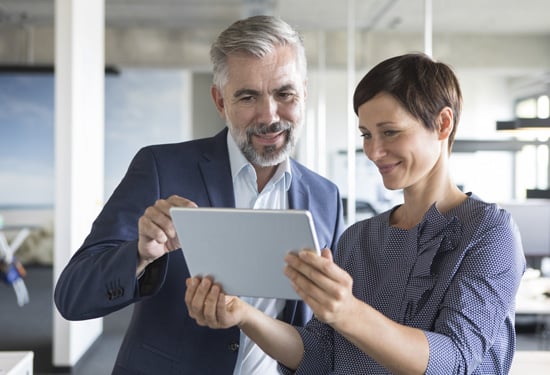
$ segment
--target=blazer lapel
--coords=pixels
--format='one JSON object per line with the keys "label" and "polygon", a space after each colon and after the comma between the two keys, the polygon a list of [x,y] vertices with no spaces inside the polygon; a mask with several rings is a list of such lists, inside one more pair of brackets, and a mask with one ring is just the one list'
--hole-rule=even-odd
{"label": "blazer lapel", "polygon": [[226,139],[228,130],[226,127],[224,130],[213,137],[211,142],[203,154],[203,160],[199,162],[199,166],[203,179],[204,185],[208,195],[209,202],[212,207],[235,207],[234,193]]}
{"label": "blazer lapel", "polygon": [[309,198],[310,192],[309,187],[302,182],[302,174],[296,166],[295,161],[291,159],[292,181],[288,192],[289,206],[290,209],[309,209]]}
{"label": "blazer lapel", "polygon": [[[234,207],[235,203],[232,179],[227,146],[227,138],[228,129],[226,128],[211,139],[213,141],[208,145],[208,149],[204,151],[202,160],[199,165],[211,206],[216,207]],[[290,209],[308,209],[310,192],[309,187],[302,182],[302,175],[299,169],[295,166],[295,161],[291,159],[292,181],[288,194]]]}

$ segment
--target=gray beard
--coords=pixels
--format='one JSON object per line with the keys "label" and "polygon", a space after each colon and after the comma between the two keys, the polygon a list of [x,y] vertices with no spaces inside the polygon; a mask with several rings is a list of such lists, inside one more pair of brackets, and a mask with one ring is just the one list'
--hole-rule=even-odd
{"label": "gray beard", "polygon": [[[274,166],[279,164],[291,156],[297,142],[296,135],[296,130],[288,123],[279,122],[268,125],[261,124],[253,128],[247,128],[245,132],[236,131],[232,125],[228,122],[227,124],[234,139],[239,148],[247,160],[251,163],[257,166],[264,167]],[[283,131],[284,130],[286,134],[286,140],[284,145],[281,149],[277,150],[275,146],[266,146],[258,153],[254,148],[251,140],[253,135],[258,135]]]}

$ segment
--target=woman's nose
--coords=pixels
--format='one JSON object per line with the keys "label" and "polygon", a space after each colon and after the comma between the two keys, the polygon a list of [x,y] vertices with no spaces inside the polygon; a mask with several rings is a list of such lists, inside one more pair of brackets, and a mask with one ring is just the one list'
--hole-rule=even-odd
{"label": "woman's nose", "polygon": [[386,155],[385,148],[383,142],[374,137],[364,141],[363,148],[365,154],[370,160],[375,161],[381,158]]}

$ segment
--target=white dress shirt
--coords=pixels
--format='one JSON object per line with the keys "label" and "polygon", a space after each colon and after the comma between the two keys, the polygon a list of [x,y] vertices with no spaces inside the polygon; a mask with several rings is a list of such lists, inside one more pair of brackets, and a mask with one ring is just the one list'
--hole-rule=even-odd
{"label": "white dress shirt", "polygon": [[[254,168],[244,156],[229,133],[227,139],[234,191],[236,208],[273,209],[288,209],[288,203],[287,192],[290,186],[292,176],[288,159],[279,165],[274,175],[259,194],[257,186],[257,177]],[[277,362],[267,355],[251,340],[241,332],[238,356],[233,375],[264,375],[279,374],[277,367]],[[285,300],[263,298],[241,297],[245,301],[275,318],[280,316],[284,308]]]}

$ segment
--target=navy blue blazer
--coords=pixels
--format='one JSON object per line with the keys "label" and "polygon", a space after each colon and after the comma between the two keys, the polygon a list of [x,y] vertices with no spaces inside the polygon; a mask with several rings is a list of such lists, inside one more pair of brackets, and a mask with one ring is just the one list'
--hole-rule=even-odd
{"label": "navy blue blazer", "polygon": [[[135,155],[126,174],[94,222],[90,233],[63,271],[56,285],[54,296],[56,306],[63,317],[69,320],[82,320],[101,317],[134,303],[133,314],[114,367],[113,374],[232,374],[236,361],[240,334],[238,328],[215,330],[199,326],[189,317],[184,300],[186,278],[190,276],[182,252],[174,251],[158,259],[147,267],[143,276],[138,280],[135,274],[138,258],[137,243],[139,218],[147,207],[154,204],[156,200],[176,194],[194,201],[200,206],[235,207],[234,196],[226,139],[228,128],[213,137],[180,143],[144,147]],[[290,209],[308,209],[312,213],[320,246],[336,249],[336,242],[343,229],[343,208],[338,188],[332,183],[291,159],[292,181],[288,195]],[[303,325],[311,316],[309,309],[301,302],[287,300],[283,320],[295,325]]]}

